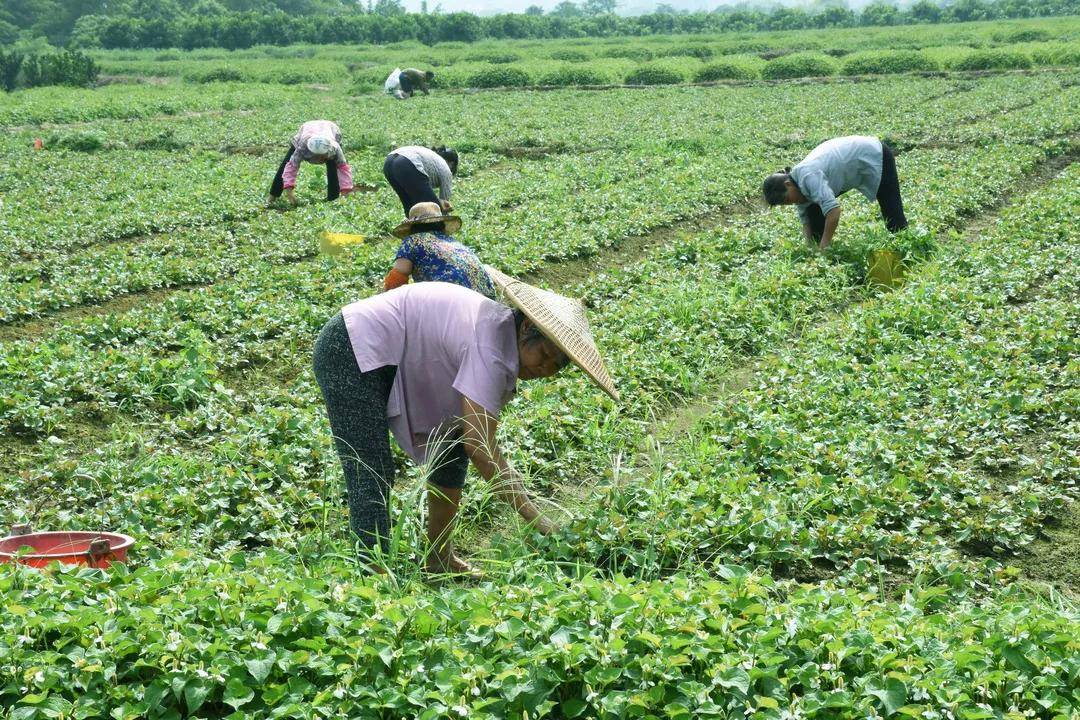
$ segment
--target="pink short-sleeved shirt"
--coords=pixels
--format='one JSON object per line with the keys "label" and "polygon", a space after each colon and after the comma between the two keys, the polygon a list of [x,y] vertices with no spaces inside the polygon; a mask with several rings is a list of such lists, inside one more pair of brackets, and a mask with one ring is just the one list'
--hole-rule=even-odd
{"label": "pink short-sleeved shirt", "polygon": [[342,311],[358,367],[364,373],[390,364],[398,367],[386,410],[390,427],[399,445],[417,462],[424,462],[426,441],[431,431],[448,429],[460,419],[462,395],[478,404],[497,417],[515,390],[519,364],[516,327],[510,309],[469,289],[440,281],[410,284],[345,306]]}

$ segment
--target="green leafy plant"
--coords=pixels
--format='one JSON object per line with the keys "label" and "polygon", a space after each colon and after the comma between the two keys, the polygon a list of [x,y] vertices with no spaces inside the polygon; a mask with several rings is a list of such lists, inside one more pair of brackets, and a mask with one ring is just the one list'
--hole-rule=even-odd
{"label": "green leafy plant", "polygon": [[791,79],[795,78],[829,76],[836,74],[838,67],[836,61],[826,55],[813,53],[795,53],[770,60],[766,63],[762,71],[762,76],[766,79]]}

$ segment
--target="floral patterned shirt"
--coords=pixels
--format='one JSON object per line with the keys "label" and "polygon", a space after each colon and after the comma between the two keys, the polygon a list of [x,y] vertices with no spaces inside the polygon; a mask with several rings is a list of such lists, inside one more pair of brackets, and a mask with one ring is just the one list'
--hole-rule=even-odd
{"label": "floral patterned shirt", "polygon": [[420,232],[407,236],[403,241],[395,257],[409,260],[413,266],[412,277],[416,282],[433,281],[447,282],[469,288],[491,299],[496,299],[495,288],[482,263],[473,251],[447,234],[440,232]]}

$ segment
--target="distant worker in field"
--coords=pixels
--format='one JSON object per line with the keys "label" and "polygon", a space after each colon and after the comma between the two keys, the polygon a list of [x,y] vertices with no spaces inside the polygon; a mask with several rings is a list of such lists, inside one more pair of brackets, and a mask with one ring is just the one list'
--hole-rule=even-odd
{"label": "distant worker in field", "polygon": [[327,201],[336,200],[340,195],[352,192],[353,186],[352,174],[341,147],[341,131],[335,123],[325,120],[317,120],[304,123],[290,142],[290,146],[275,176],[269,193],[271,202],[279,198],[284,190],[291,205],[297,205],[294,190],[301,161],[325,165],[327,181]]}
{"label": "distant worker in field", "polygon": [[392,529],[388,507],[395,471],[388,433],[416,463],[427,463],[427,534],[430,545],[425,564],[430,572],[469,573],[472,567],[455,552],[453,534],[469,461],[490,485],[493,495],[509,504],[534,529],[546,535],[554,528],[527,493],[520,474],[512,468],[496,440],[500,413],[515,392],[519,381],[550,377],[573,361],[615,400],[619,398],[590,332],[582,303],[526,284],[488,267],[490,277],[501,290],[511,308],[459,285],[435,281],[411,284],[347,305],[322,328],[314,347],[314,371],[326,405],[333,437],[346,480],[351,529],[361,544],[362,559],[376,572],[383,572]]}
{"label": "distant worker in field", "polygon": [[495,289],[491,279],[479,258],[471,249],[454,239],[453,235],[462,227],[460,218],[443,212],[437,203],[417,203],[410,209],[407,219],[393,231],[394,236],[403,239],[391,269],[384,280],[384,292],[408,284],[411,276],[416,282],[435,281],[457,284],[471,289],[491,299],[496,299]]}
{"label": "distant worker in field", "polygon": [[820,250],[830,246],[839,223],[841,211],[838,196],[852,189],[858,190],[869,200],[877,199],[888,231],[895,233],[907,227],[893,150],[877,138],[870,136],[847,136],[826,141],[818,146],[798,164],[767,177],[762,188],[765,201],[771,206],[796,204],[806,239],[818,242]]}
{"label": "distant worker in field", "polygon": [[434,78],[434,71],[423,71],[413,68],[403,70],[396,68],[390,74],[384,84],[384,91],[402,100],[409,98],[418,90],[425,95],[429,94],[430,83]]}
{"label": "distant worker in field", "polygon": [[[459,159],[457,152],[444,146],[433,148],[418,146],[404,146],[387,154],[382,173],[396,193],[406,214],[418,203],[434,202],[447,212],[451,210],[451,198],[453,177],[458,169]],[[439,190],[439,196],[435,195],[434,189]]]}

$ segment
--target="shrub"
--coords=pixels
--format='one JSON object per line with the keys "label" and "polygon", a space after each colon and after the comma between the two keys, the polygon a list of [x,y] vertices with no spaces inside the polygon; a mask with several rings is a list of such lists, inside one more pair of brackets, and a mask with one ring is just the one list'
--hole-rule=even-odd
{"label": "shrub", "polygon": [[849,58],[844,62],[843,69],[844,74],[851,75],[874,74],[893,74],[918,71],[932,71],[941,69],[939,64],[932,59],[916,51],[905,50],[859,53]]}
{"label": "shrub", "polygon": [[835,58],[843,57],[848,55],[852,52],[850,50],[842,48],[830,48],[823,51],[825,54]]}
{"label": "shrub", "polygon": [[697,71],[694,76],[695,82],[706,82],[726,79],[739,80],[748,80],[755,79],[758,75],[751,68],[731,62],[720,61],[708,64]]}
{"label": "shrub", "polygon": [[651,63],[640,66],[628,74],[625,79],[625,83],[629,85],[652,85],[677,84],[685,81],[686,77],[682,72],[669,65]]}
{"label": "shrub", "polygon": [[777,48],[763,51],[758,53],[758,57],[767,61],[790,55],[796,52],[794,49],[788,48]]}
{"label": "shrub", "polygon": [[174,130],[168,129],[160,132],[154,135],[136,140],[131,143],[131,147],[138,150],[166,150],[171,151],[183,149],[187,147],[188,143],[175,139]]}
{"label": "shrub", "polygon": [[1080,45],[1060,44],[1037,49],[1032,52],[1032,59],[1037,65],[1060,66],[1073,66],[1080,65]]}
{"label": "shrub", "polygon": [[287,85],[298,85],[308,81],[309,77],[303,73],[298,71],[286,71],[273,78],[276,83]]}
{"label": "shrub", "polygon": [[485,62],[493,64],[507,64],[520,61],[522,56],[509,52],[492,52],[480,52],[465,56],[463,59],[470,62]]}
{"label": "shrub", "polygon": [[46,140],[45,145],[49,148],[59,148],[82,152],[92,153],[104,149],[106,145],[104,138],[93,132],[72,132],[61,134],[54,134]]}
{"label": "shrub", "polygon": [[617,47],[606,49],[600,53],[600,57],[615,58],[622,58],[640,61],[648,61],[653,59],[654,55],[651,51],[646,48],[629,46]]}
{"label": "shrub", "polygon": [[988,70],[1025,69],[1033,67],[1031,58],[1025,54],[1017,51],[998,49],[988,49],[974,52],[958,62],[954,68],[961,70]]}
{"label": "shrub", "polygon": [[837,62],[825,55],[812,53],[797,53],[770,60],[765,66],[762,72],[763,77],[767,79],[786,79],[808,77],[830,76],[837,72]]}
{"label": "shrub", "polygon": [[1044,42],[1054,39],[1054,35],[1048,30],[1037,28],[1028,28],[1026,29],[1020,29],[995,35],[995,39],[1011,44],[1029,42]]}
{"label": "shrub", "polygon": [[494,67],[481,70],[468,77],[466,84],[468,87],[479,88],[512,87],[525,86],[531,84],[531,79],[527,72],[517,67]]}
{"label": "shrub", "polygon": [[203,84],[217,82],[241,82],[248,79],[243,73],[234,68],[223,66],[203,70],[197,70],[185,74],[185,79],[197,83]]}
{"label": "shrub", "polygon": [[548,72],[542,76],[539,81],[541,85],[564,86],[587,85],[599,85],[607,83],[608,79],[604,75],[592,68],[579,66],[566,66]]}
{"label": "shrub", "polygon": [[[99,73],[99,69],[93,59],[77,51],[66,50],[58,53],[22,55],[16,53],[0,54],[0,76],[6,89],[11,89],[15,86],[27,88],[50,85],[62,85],[84,87],[93,84]],[[17,78],[11,87],[8,86],[12,70]]]}
{"label": "shrub", "polygon": [[580,50],[565,49],[555,51],[550,54],[551,59],[569,62],[585,62],[593,58],[592,56]]}
{"label": "shrub", "polygon": [[0,86],[6,91],[10,91],[15,89],[17,80],[24,58],[22,54],[14,52],[4,52],[0,51]]}
{"label": "shrub", "polygon": [[704,61],[712,58],[715,52],[711,47],[703,45],[677,45],[663,50],[657,54],[660,56],[667,57],[678,57],[682,56],[695,57]]}

